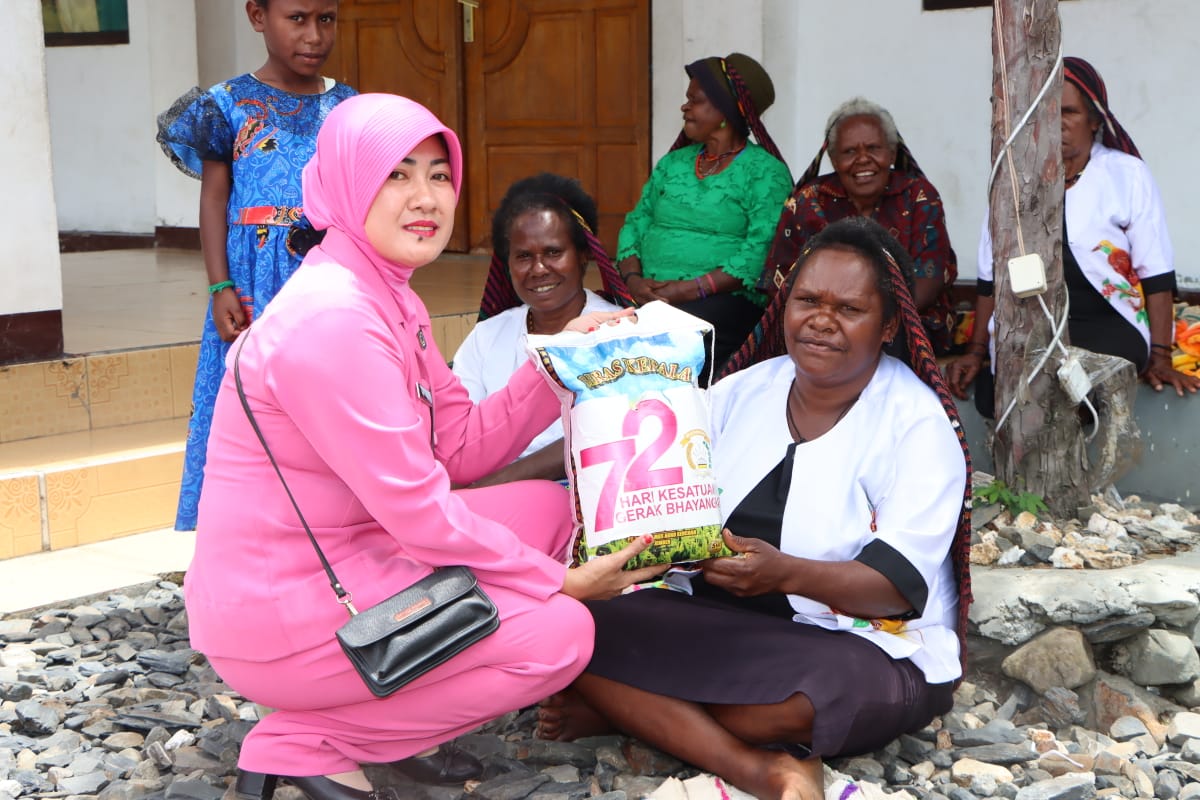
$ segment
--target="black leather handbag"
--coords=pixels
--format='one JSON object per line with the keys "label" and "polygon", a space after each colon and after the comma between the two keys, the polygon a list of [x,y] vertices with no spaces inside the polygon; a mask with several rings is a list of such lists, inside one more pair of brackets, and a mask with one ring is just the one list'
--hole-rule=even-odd
{"label": "black leather handbag", "polygon": [[240,353],[247,337],[246,333],[239,345],[233,366],[236,388],[244,411],[279,478],[321,562],[337,600],[350,613],[350,619],[336,631],[335,635],[341,647],[369,690],[377,697],[385,697],[489,635],[499,627],[498,613],[494,604],[478,585],[476,577],[466,566],[452,566],[439,569],[405,589],[361,613],[353,606],[351,594],[341,585],[318,544],[284,478],[252,413],[243,389],[239,368]]}

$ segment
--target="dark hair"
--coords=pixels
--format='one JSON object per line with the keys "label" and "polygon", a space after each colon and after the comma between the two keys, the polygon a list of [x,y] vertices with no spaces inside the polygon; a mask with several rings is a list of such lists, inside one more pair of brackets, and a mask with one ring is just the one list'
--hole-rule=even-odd
{"label": "dark hair", "polygon": [[967,653],[966,640],[969,607],[972,599],[969,560],[971,533],[970,513],[972,493],[971,459],[957,407],[934,356],[933,349],[912,297],[913,269],[910,256],[883,227],[868,218],[855,216],[832,224],[810,239],[789,276],[789,283],[771,299],[763,316],[749,338],[721,369],[721,378],[752,364],[787,353],[783,330],[783,310],[796,276],[813,254],[825,249],[848,249],[861,255],[876,270],[876,284],[884,301],[884,322],[899,317],[897,344],[901,349],[899,356],[936,395],[956,434],[965,459],[966,475],[963,502],[950,554],[959,594],[957,629],[962,667],[965,675]]}
{"label": "dark hair", "polygon": [[889,254],[899,267],[910,293],[915,289],[914,267],[910,254],[880,225],[867,217],[855,216],[831,224],[808,241],[790,274],[784,293],[789,294],[797,276],[811,257],[822,250],[833,249],[853,252],[862,257],[874,269],[877,289],[883,302],[883,321],[885,325],[897,317],[899,312],[896,281],[888,258]]}
{"label": "dark hair", "polygon": [[507,265],[512,224],[517,217],[528,212],[545,210],[555,212],[570,226],[572,242],[578,251],[585,254],[591,251],[585,228],[575,216],[577,212],[594,234],[597,230],[598,218],[596,203],[576,180],[551,173],[541,173],[534,176],[516,181],[509,187],[493,217],[492,226],[492,244],[494,253]]}

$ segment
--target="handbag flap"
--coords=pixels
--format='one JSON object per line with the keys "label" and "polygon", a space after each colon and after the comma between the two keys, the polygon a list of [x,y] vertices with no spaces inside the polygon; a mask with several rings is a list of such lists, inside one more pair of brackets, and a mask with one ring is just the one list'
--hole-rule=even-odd
{"label": "handbag flap", "polygon": [[364,646],[399,631],[415,626],[428,617],[475,590],[477,585],[476,576],[465,566],[453,566],[439,569],[405,589],[353,617],[338,630],[338,637],[348,646]]}

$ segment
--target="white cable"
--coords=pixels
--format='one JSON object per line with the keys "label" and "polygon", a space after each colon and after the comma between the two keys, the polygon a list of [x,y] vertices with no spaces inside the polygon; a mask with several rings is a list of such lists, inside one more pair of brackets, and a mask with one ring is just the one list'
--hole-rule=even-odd
{"label": "white cable", "polygon": [[[1015,204],[1018,198],[1015,183],[1015,171],[1011,162],[1011,147],[1045,97],[1060,72],[1064,60],[1061,37],[1054,66],[1027,110],[999,149],[992,166],[987,184],[988,198],[990,203],[991,190],[1002,160],[1008,155],[1013,181],[1013,198]],[[1024,379],[1029,386],[1048,360],[1056,345],[1066,354],[1066,349],[1061,340],[1067,322],[1069,307],[1069,296],[1067,297],[1061,322],[1057,324],[1039,294],[1038,300],[1052,327],[1053,335],[1037,364]],[[1002,94],[1000,98],[1007,121],[1008,90],[1004,60],[1002,35],[998,32],[1001,51],[1002,83]],[[1000,430],[1015,407],[1018,397],[1014,395],[996,425],[996,431]],[[1089,400],[1085,396],[1084,401],[1096,422],[1096,429],[1088,439],[1089,442],[1099,430],[1099,418]],[[1017,221],[1019,250],[1021,255],[1026,255],[1025,251],[1018,207]]]}
{"label": "white cable", "polygon": [[[991,188],[1002,159],[1031,117],[1033,113],[1044,98],[1061,68],[1063,61],[1062,45],[1060,40],[1059,50],[1054,67],[1031,105],[1000,149],[993,163],[987,184],[987,189],[990,201]],[[1007,87],[1005,87],[1005,97],[1001,101],[1006,103]]]}
{"label": "white cable", "polygon": [[[1062,342],[1062,336],[1067,326],[1069,314],[1069,292],[1065,296],[1063,314],[1061,320],[1056,324],[1050,311],[1044,301],[1042,295],[1037,295],[1038,302],[1052,327],[1053,335],[1036,366],[1028,374],[1025,381],[1026,385],[1030,385],[1048,360],[1056,345],[1065,358],[1070,353]],[[1082,401],[1091,414],[1095,423],[1095,427],[1091,434],[1085,440],[1090,443],[1099,432],[1101,424],[1098,413],[1089,398],[1085,396]],[[1000,430],[1010,414],[1014,409],[1018,398],[1014,395],[996,425],[996,430]]]}
{"label": "white cable", "polygon": [[[1053,352],[1054,345],[1058,342],[1061,347],[1061,337],[1067,323],[1067,315],[1065,311],[1062,320],[1054,331],[1053,335],[1036,366],[1027,374],[1025,381],[1026,385],[1031,385]],[[1003,414],[997,422],[995,430],[999,431],[1016,405],[1017,397],[1015,393]],[[1051,316],[1050,321],[1053,328],[1055,323]],[[1041,300],[1040,294],[1037,299]],[[1069,298],[1067,307],[1069,308]]]}

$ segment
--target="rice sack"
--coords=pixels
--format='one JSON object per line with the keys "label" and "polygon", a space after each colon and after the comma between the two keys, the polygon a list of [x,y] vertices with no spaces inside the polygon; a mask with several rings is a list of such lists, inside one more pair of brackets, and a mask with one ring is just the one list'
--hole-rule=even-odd
{"label": "rice sack", "polygon": [[711,324],[657,300],[638,309],[636,322],[626,319],[589,333],[564,332],[553,336],[529,336],[527,346],[563,402],[566,469],[573,495],[577,530],[575,557],[582,560],[620,550],[632,537],[651,533],[655,541],[626,567],[695,561],[732,554],[721,539],[722,518],[712,465],[707,392],[697,386],[705,361],[705,334],[712,332]]}

